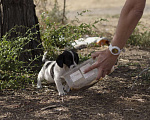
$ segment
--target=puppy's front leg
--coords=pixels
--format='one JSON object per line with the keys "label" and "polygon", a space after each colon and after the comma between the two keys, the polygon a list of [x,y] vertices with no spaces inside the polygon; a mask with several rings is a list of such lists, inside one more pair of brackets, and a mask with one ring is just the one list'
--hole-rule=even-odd
{"label": "puppy's front leg", "polygon": [[64,88],[62,84],[61,78],[56,77],[54,80],[58,91],[59,93],[59,95],[65,95],[66,94],[63,89]]}

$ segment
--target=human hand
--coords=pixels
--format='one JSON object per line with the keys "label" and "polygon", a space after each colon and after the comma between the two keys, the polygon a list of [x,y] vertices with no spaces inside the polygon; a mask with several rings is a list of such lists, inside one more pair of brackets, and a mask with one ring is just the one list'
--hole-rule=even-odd
{"label": "human hand", "polygon": [[97,79],[96,77],[97,81],[98,80],[105,77],[105,75],[108,75],[111,71],[111,70],[115,64],[117,60],[118,56],[112,55],[108,49],[105,50],[96,52],[95,52],[91,54],[91,56],[93,59],[97,58],[97,61],[92,65],[86,69],[85,70],[84,72],[86,73],[96,68],[98,69]]}

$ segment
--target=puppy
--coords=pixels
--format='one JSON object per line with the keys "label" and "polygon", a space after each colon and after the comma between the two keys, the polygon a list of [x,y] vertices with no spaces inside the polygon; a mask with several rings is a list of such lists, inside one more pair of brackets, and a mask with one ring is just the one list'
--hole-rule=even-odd
{"label": "puppy", "polygon": [[[55,83],[56,85],[56,87],[58,91],[59,95],[64,95],[66,94],[64,90],[64,86],[62,85],[62,81],[61,76],[65,73],[70,69],[71,69],[76,66],[79,62],[79,57],[77,53],[71,50],[72,51],[65,51],[57,57],[56,61],[50,61],[46,59],[46,56],[47,52],[44,53],[42,61],[45,62],[43,66],[38,75],[37,82],[37,88],[41,88],[42,87],[41,84],[41,80],[45,80],[43,79],[50,81],[50,83]],[[69,89],[69,86],[68,87]]]}

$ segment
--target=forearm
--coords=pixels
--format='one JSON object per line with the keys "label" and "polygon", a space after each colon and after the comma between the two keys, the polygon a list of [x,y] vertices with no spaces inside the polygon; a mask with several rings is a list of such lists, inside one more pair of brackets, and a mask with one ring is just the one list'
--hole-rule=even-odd
{"label": "forearm", "polygon": [[126,2],[121,12],[120,16],[116,30],[116,32],[112,41],[111,44],[119,47],[122,48],[124,47],[128,39],[132,33],[140,19],[143,13],[145,5],[146,0],[126,0]]}
{"label": "forearm", "polygon": [[[122,10],[119,20],[116,30],[116,32],[111,43],[113,46],[117,46],[121,48],[122,48],[126,45],[125,44],[129,37],[132,33],[141,17],[143,13],[145,5],[146,0],[126,0],[126,2]],[[89,68],[85,69],[85,73],[86,73],[95,68],[99,69],[98,70],[98,74],[96,79],[101,79],[99,78],[104,77],[109,74],[114,64],[115,64],[118,57],[118,55],[114,55],[108,50],[110,49],[106,49],[106,50],[95,52],[92,55],[93,58],[96,58],[97,56],[97,62],[96,60],[95,64],[91,65]]]}

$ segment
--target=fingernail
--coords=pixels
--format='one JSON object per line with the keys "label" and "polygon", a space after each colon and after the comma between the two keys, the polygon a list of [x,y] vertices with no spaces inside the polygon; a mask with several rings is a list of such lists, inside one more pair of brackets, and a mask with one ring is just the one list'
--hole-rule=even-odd
{"label": "fingernail", "polygon": [[86,71],[84,71],[83,74],[86,74]]}
{"label": "fingernail", "polygon": [[102,78],[102,76],[99,80],[99,81],[104,79]]}

